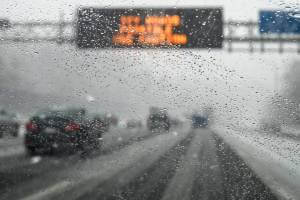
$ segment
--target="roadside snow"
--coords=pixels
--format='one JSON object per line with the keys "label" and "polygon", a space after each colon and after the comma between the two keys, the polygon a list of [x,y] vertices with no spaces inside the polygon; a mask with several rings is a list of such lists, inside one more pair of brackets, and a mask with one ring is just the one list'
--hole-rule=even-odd
{"label": "roadside snow", "polygon": [[15,138],[16,137],[7,137],[5,138],[1,138],[0,141],[0,157],[4,157],[16,155],[23,154],[25,151],[23,143],[23,138],[19,137]]}
{"label": "roadside snow", "polygon": [[228,127],[213,127],[212,130],[218,135],[223,138],[226,143],[230,145],[232,149],[238,153],[244,160],[257,174],[275,193],[285,199],[299,199],[300,193],[300,145],[299,141],[288,138],[277,136],[279,135],[264,132],[260,132],[248,129],[244,130],[231,129]]}

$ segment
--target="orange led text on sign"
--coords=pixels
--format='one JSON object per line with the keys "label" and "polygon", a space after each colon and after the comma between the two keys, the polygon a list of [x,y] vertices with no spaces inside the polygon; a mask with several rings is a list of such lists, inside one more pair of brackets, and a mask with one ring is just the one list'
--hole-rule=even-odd
{"label": "orange led text on sign", "polygon": [[120,27],[118,33],[113,36],[113,43],[117,45],[122,45],[129,46],[133,45],[137,43],[145,45],[182,45],[187,44],[187,38],[186,34],[173,33],[173,28],[180,26],[181,21],[179,15],[174,15],[172,16],[146,16],[144,24],[140,24],[142,23],[141,17],[137,16],[121,16],[120,21]]}

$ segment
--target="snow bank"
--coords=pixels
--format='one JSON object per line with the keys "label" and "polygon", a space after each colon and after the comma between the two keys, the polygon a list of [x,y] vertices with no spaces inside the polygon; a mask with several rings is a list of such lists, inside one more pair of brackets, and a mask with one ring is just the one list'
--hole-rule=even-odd
{"label": "snow bank", "polygon": [[238,153],[244,160],[256,173],[262,180],[267,185],[279,196],[284,199],[299,199],[300,195],[300,146],[299,141],[295,140],[294,141],[289,138],[278,137],[278,136],[252,130],[234,130],[227,127],[213,127],[212,130],[223,139],[226,143],[230,145],[232,149]]}

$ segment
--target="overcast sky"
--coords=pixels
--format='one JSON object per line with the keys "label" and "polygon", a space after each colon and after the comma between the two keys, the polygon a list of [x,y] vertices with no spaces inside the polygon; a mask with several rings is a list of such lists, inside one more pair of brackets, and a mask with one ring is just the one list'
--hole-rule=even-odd
{"label": "overcast sky", "polygon": [[[258,15],[258,10],[263,9],[273,9],[284,8],[285,5],[280,4],[281,0],[211,0],[207,1],[201,0],[152,0],[82,0],[0,0],[0,13],[1,17],[9,18],[15,20],[20,20],[24,21],[31,20],[57,20],[60,12],[64,12],[67,19],[73,19],[75,11],[79,6],[90,6],[90,5],[102,7],[128,7],[132,6],[141,7],[156,7],[160,6],[169,7],[191,7],[200,6],[198,7],[207,6],[220,6],[224,7],[224,11],[225,19],[248,20],[246,19],[256,20]],[[286,0],[286,2],[298,2],[298,0]]]}
{"label": "overcast sky", "polygon": [[[123,115],[129,114],[134,115],[146,113],[149,105],[168,106],[172,109],[181,109],[180,113],[185,110],[203,106],[208,102],[217,105],[221,111],[226,112],[224,116],[230,118],[234,115],[256,115],[265,97],[271,95],[273,90],[280,86],[277,73],[281,74],[297,58],[297,54],[257,53],[252,54],[237,52],[229,54],[225,51],[188,50],[184,51],[143,50],[129,51],[125,50],[111,51],[79,50],[72,45],[59,46],[55,44],[50,45],[46,43],[26,44],[19,43],[0,45],[0,91],[10,91],[0,93],[0,103],[13,109],[17,107],[22,108],[29,106],[24,111],[32,109],[32,105],[41,106],[55,102],[77,103],[83,100],[86,104],[85,95],[92,95],[96,100],[93,105]],[[186,1],[180,0],[171,1],[167,0],[153,0],[149,1],[135,0],[72,0],[0,0],[0,18],[8,18],[15,21],[58,20],[60,11],[64,13],[67,20],[73,20],[76,9],[80,6],[111,7],[205,7],[215,6],[224,8],[224,20],[257,20],[259,9],[282,9],[289,4],[280,5],[278,0],[190,0]]]}

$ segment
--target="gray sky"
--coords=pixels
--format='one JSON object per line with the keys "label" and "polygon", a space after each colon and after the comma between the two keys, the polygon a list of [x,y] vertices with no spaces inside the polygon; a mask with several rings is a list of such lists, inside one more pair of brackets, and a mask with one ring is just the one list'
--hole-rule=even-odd
{"label": "gray sky", "polygon": [[[235,117],[244,118],[256,116],[261,110],[265,97],[272,95],[273,90],[280,86],[280,77],[275,79],[277,73],[281,76],[287,67],[297,58],[297,54],[253,54],[236,52],[231,54],[224,51],[193,50],[189,51],[161,50],[119,50],[115,51],[79,50],[71,45],[58,46],[54,44],[0,44],[0,70],[5,73],[0,73],[0,90],[9,91],[0,94],[0,103],[11,105],[11,109],[18,107],[25,111],[32,110],[32,105],[39,107],[55,102],[60,103],[87,103],[86,96],[91,95],[97,100],[87,104],[92,107],[117,113],[124,116],[144,116],[149,106],[154,105],[164,106],[181,112],[211,103],[218,107],[223,116],[231,120]],[[17,21],[44,20],[58,20],[59,13],[63,11],[68,20],[74,19],[74,12],[79,6],[118,7],[128,6],[145,7],[156,7],[160,6],[169,7],[181,7],[224,6],[225,19],[244,20],[256,20],[260,9],[268,9],[283,8],[285,5],[279,5],[279,1],[261,0],[245,0],[183,1],[153,0],[149,1],[119,0],[110,1],[96,0],[91,1],[83,0],[0,0],[0,16]],[[23,109],[26,105],[28,109]]]}
{"label": "gray sky", "polygon": [[[159,6],[174,7],[180,7],[184,6],[189,7],[200,6],[220,6],[224,7],[225,15],[225,19],[246,20],[250,19],[255,20],[257,19],[259,9],[269,9],[282,8],[285,6],[279,4],[281,0],[210,0],[208,1],[200,0],[138,0],[0,0],[0,13],[1,17],[6,17],[15,20],[57,20],[60,12],[64,12],[67,19],[72,19],[74,16],[74,11],[80,6],[85,6],[114,7],[155,7]],[[287,0],[289,3],[291,0]],[[296,3],[298,0],[294,0]]]}

